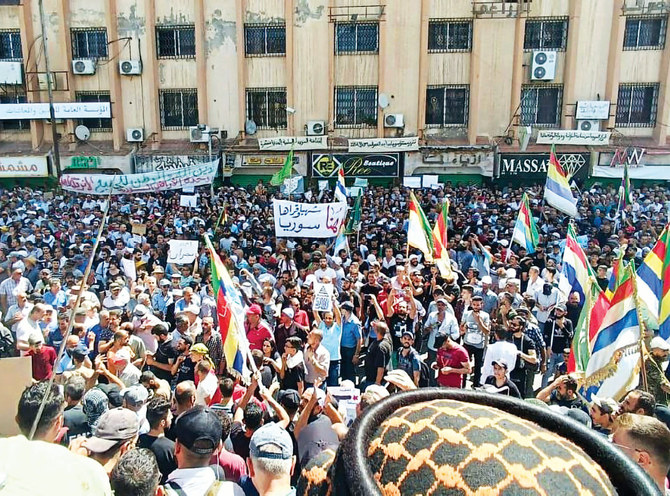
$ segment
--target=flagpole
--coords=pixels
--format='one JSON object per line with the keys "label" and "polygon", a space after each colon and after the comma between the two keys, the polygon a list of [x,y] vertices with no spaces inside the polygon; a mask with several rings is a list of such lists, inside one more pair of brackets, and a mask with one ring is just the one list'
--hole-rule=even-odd
{"label": "flagpole", "polygon": [[647,381],[645,360],[646,348],[644,341],[644,324],[640,308],[640,302],[638,298],[637,281],[634,261],[632,259],[630,263],[633,288],[633,296],[635,303],[640,332],[639,337],[639,345],[643,387],[644,391],[648,391],[648,385]]}

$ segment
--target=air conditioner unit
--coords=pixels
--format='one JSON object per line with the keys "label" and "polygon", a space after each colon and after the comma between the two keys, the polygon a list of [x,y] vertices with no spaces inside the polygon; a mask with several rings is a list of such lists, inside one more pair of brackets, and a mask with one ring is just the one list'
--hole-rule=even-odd
{"label": "air conditioner unit", "polygon": [[77,59],[72,61],[72,69],[74,74],[79,75],[90,75],[95,74],[96,68],[95,61],[91,59]]}
{"label": "air conditioner unit", "polygon": [[385,127],[394,128],[400,128],[404,127],[404,114],[387,114],[384,119],[384,123]]}
{"label": "air conditioner unit", "polygon": [[46,80],[50,79],[52,91],[57,89],[57,80],[54,73],[50,73],[48,79],[47,78],[47,74],[38,74],[38,87],[40,91],[48,91],[48,85]]}
{"label": "air conditioner unit", "polygon": [[22,62],[2,61],[0,63],[0,84],[14,85],[23,83]]}
{"label": "air conditioner unit", "polygon": [[209,126],[203,125],[199,125],[197,126],[193,126],[189,127],[189,135],[191,143],[209,143],[209,134],[210,130]]}
{"label": "air conditioner unit", "polygon": [[531,80],[541,80],[545,81],[554,79],[555,77],[557,58],[557,51],[534,51],[531,67]]}
{"label": "air conditioner unit", "polygon": [[126,138],[128,142],[144,142],[144,128],[128,128],[126,131]]}
{"label": "air conditioner unit", "polygon": [[142,64],[140,60],[121,60],[119,63],[119,70],[121,75],[140,75],[142,71]]}
{"label": "air conditioner unit", "polygon": [[315,121],[308,121],[306,127],[306,134],[309,136],[321,136],[325,134],[326,130],[326,125],[325,121],[313,120]]}
{"label": "air conditioner unit", "polygon": [[577,130],[584,131],[600,131],[600,120],[594,120],[590,119],[588,120],[577,120]]}

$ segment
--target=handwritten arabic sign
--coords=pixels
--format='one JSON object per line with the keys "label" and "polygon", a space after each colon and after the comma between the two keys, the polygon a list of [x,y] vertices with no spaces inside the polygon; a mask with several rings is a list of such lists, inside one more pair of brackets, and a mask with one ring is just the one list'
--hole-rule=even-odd
{"label": "handwritten arabic sign", "polygon": [[477,18],[498,18],[505,17],[509,18],[518,16],[520,12],[529,12],[530,8],[530,2],[526,2],[512,3],[501,0],[496,1],[472,1],[473,13]]}
{"label": "handwritten arabic sign", "polygon": [[415,151],[419,149],[418,137],[409,137],[405,138],[387,138],[365,139],[348,139],[348,152],[394,152]]}
{"label": "handwritten arabic sign", "polygon": [[[239,163],[241,167],[275,166],[283,166],[287,156],[285,155],[270,154],[266,155],[244,155],[240,156],[240,161]],[[293,160],[294,166],[299,165],[299,156],[294,154]]]}
{"label": "handwritten arabic sign", "polygon": [[29,157],[0,157],[0,178],[23,177],[39,177],[48,176],[47,156],[37,156]]}
{"label": "handwritten arabic sign", "polygon": [[180,189],[189,186],[197,186],[211,184],[216,174],[218,167],[218,159],[190,168],[160,171],[138,174],[121,175],[87,174],[64,174],[60,180],[61,187],[65,190],[83,194],[108,195],[110,191],[114,194],[129,194]]}
{"label": "handwritten arabic sign", "polygon": [[314,287],[313,310],[318,311],[326,312],[332,310],[332,297],[334,288],[331,283],[326,284],[318,282],[314,282]]}
{"label": "handwritten arabic sign", "polygon": [[72,156],[71,159],[70,164],[68,168],[95,168],[99,167],[101,162],[100,157],[96,156]]}
{"label": "handwritten arabic sign", "polygon": [[[64,103],[54,103],[54,108],[55,118],[60,119],[99,118],[111,118],[111,104],[108,102],[66,102]],[[29,119],[50,119],[49,103],[21,103],[19,104],[0,104],[0,120]]]}
{"label": "handwritten arabic sign", "polygon": [[656,1],[634,0],[625,0],[624,4],[622,7],[622,11],[624,15],[660,14],[665,14],[670,13],[670,2],[666,1]]}
{"label": "handwritten arabic sign", "polygon": [[209,162],[209,157],[205,155],[137,155],[134,157],[135,163],[135,173],[141,173],[189,168],[205,163]]}
{"label": "handwritten arabic sign", "polygon": [[366,155],[360,154],[312,154],[312,175],[318,177],[335,177],[338,169],[342,164],[345,176],[352,177],[398,177],[399,172],[400,156],[398,153],[389,153],[387,154],[370,154]]}
{"label": "handwritten arabic sign", "polygon": [[538,144],[553,144],[572,145],[595,146],[608,146],[611,133],[607,132],[593,131],[563,130],[540,130],[536,142]]}
{"label": "handwritten arabic sign", "polygon": [[577,101],[575,118],[579,120],[582,119],[590,119],[603,120],[609,118],[610,108],[610,101]]}
{"label": "handwritten arabic sign", "polygon": [[262,151],[288,151],[293,148],[295,151],[302,150],[316,150],[327,149],[327,136],[304,136],[299,137],[287,137],[265,138],[258,138],[259,149]]}
{"label": "handwritten arabic sign", "polygon": [[169,249],[167,263],[184,264],[188,264],[193,263],[198,253],[198,240],[169,240]]}
{"label": "handwritten arabic sign", "polygon": [[332,238],[336,236],[340,226],[344,221],[347,211],[347,205],[343,202],[324,204],[317,204],[301,203],[282,200],[274,200],[273,205],[276,237]]}

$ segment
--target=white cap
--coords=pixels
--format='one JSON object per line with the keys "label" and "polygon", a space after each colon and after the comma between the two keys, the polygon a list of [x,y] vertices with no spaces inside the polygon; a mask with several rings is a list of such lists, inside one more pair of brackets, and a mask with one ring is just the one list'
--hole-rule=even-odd
{"label": "white cap", "polygon": [[670,351],[670,344],[666,340],[659,336],[652,338],[650,345],[650,349],[659,349],[665,351]]}

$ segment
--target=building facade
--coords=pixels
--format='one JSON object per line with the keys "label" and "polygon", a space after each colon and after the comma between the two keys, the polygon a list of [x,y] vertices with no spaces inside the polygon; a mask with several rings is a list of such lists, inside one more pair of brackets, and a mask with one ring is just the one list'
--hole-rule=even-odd
{"label": "building facade", "polygon": [[[133,172],[136,157],[202,155],[210,153],[206,145],[191,142],[191,127],[199,124],[220,130],[214,151],[230,155],[224,162],[238,173],[270,174],[282,160],[258,151],[257,138],[327,134],[330,152],[345,152],[348,138],[420,137],[421,150],[400,158],[399,174],[475,172],[481,162],[519,151],[519,130],[530,128],[529,153],[545,154],[549,147],[533,142],[540,129],[598,129],[613,133],[610,148],[625,144],[665,153],[670,117],[670,49],[666,39],[670,2],[639,0],[523,0],[515,1],[423,0],[44,0],[43,16],[36,0],[0,1],[0,104],[47,102],[47,57],[55,102],[110,102],[112,116],[55,120],[64,168],[112,161]],[[35,153],[50,146],[53,125],[46,119],[0,119],[0,154]],[[603,117],[584,123],[574,118],[579,101],[611,102]],[[21,62],[22,79],[9,85],[2,76],[3,62]],[[298,153],[298,171],[310,176],[314,152]],[[568,146],[562,151],[593,155],[601,149],[593,146]],[[79,140],[74,131],[79,124],[88,127],[90,138]],[[42,38],[42,19],[46,28],[48,53]]]}

